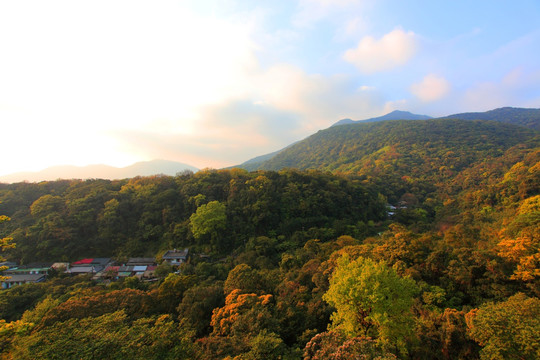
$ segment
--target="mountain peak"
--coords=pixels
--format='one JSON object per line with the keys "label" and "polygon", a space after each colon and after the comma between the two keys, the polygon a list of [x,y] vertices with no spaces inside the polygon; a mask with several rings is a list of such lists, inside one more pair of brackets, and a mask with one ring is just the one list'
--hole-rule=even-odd
{"label": "mountain peak", "polygon": [[423,115],[416,115],[408,111],[396,110],[393,111],[385,115],[386,116],[393,116],[391,117],[398,116],[409,116],[407,117],[414,116],[425,116]]}
{"label": "mountain peak", "polygon": [[343,125],[355,123],[355,121],[351,119],[347,118],[340,120],[331,126]]}
{"label": "mountain peak", "polygon": [[425,115],[414,114],[408,111],[395,110],[383,116],[360,120],[342,119],[332,125],[331,127],[336,126],[342,125],[351,124],[362,122],[373,122],[389,120],[427,120],[432,118],[432,117]]}
{"label": "mountain peak", "polygon": [[[456,114],[438,118],[440,120],[456,119],[463,120],[483,120],[499,122],[505,124],[516,125],[518,128],[511,131],[520,131],[519,127],[523,127],[538,131],[540,130],[540,109],[531,109],[507,107],[481,112]],[[248,170],[267,169],[279,169],[283,167],[300,167],[309,168],[312,164],[311,160],[305,160],[298,166],[295,161],[297,157],[305,159],[306,154],[300,154],[290,155],[294,149],[300,148],[308,142],[309,142],[311,137],[309,137],[295,144],[299,144],[295,148],[291,145],[275,153],[264,155],[246,162],[238,166]],[[428,120],[433,119],[430,116],[414,114],[407,111],[395,110],[385,115],[374,118],[356,121],[349,119],[342,119],[329,128],[337,127],[341,125],[379,122],[385,120]],[[380,124],[389,127],[398,126],[421,126],[421,124],[415,122],[411,123],[405,122],[405,124]],[[345,131],[351,133],[357,130],[355,126],[352,126],[348,129],[341,129]],[[371,128],[378,124],[365,124],[359,128]],[[323,136],[328,129],[319,131],[315,136]],[[278,163],[284,158],[290,159],[287,163]],[[301,148],[308,153],[313,152],[308,150]],[[340,128],[331,130],[339,132]],[[471,124],[463,123],[466,126]],[[310,146],[316,146],[310,143]]]}

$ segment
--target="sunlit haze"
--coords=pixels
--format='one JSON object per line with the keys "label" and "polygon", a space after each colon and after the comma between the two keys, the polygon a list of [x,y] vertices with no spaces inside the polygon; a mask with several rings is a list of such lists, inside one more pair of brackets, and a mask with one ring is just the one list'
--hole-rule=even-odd
{"label": "sunlit haze", "polygon": [[540,108],[540,1],[402,1],[398,0],[198,1],[35,0],[37,1],[0,1],[0,117],[3,155],[0,175],[21,171],[35,171],[54,165],[105,164],[122,167],[141,160],[162,159],[184,162],[199,168],[230,166],[282,148],[344,118],[363,119],[399,110],[434,116],[470,111],[484,111],[505,106]]}

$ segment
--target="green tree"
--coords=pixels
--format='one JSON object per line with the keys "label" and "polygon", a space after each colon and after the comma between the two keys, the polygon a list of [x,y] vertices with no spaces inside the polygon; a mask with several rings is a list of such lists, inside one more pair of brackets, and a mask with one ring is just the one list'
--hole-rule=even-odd
{"label": "green tree", "polygon": [[96,294],[79,297],[73,297],[47,311],[38,325],[45,327],[50,326],[56,323],[66,321],[72,319],[82,319],[88,317],[95,317],[121,310],[128,316],[133,319],[142,317],[148,312],[151,301],[150,295],[144,291],[132,289],[122,289],[103,294]]}
{"label": "green tree", "polygon": [[166,262],[164,262],[162,263],[156,267],[155,272],[154,271],[155,275],[156,276],[160,279],[164,279],[170,274],[174,271],[174,270],[173,266]]}
{"label": "green tree", "polygon": [[195,330],[197,336],[207,335],[211,330],[210,323],[213,311],[215,309],[223,306],[225,301],[225,296],[223,293],[223,286],[219,283],[211,285],[201,285],[192,287],[185,291],[182,298],[182,301],[177,308],[177,312],[179,313],[179,317],[187,320]]}
{"label": "green tree", "polygon": [[190,227],[193,234],[196,239],[201,239],[206,236],[210,236],[211,243],[216,246],[221,236],[220,232],[226,229],[226,205],[217,201],[212,201],[198,207],[195,213],[192,214],[190,218]]}
{"label": "green tree", "polygon": [[540,359],[540,300],[536,298],[530,298],[519,292],[505,301],[497,303],[487,303],[467,314],[466,318],[469,336],[484,347],[480,352],[481,359]]}
{"label": "green tree", "polygon": [[234,290],[238,289],[242,293],[255,293],[260,292],[263,288],[263,280],[259,273],[246,264],[240,264],[230,271],[226,280],[224,284],[224,291],[225,295],[230,294]]}
{"label": "green tree", "polygon": [[53,212],[60,212],[64,205],[63,199],[59,196],[55,196],[48,194],[42,196],[31,204],[30,211],[31,215],[37,218],[41,218],[46,216]]}
{"label": "green tree", "polygon": [[11,357],[4,357],[5,354],[7,354],[16,335],[21,335],[26,333],[32,328],[33,324],[23,321],[19,320],[11,322],[7,322],[0,318],[0,359],[11,359]]}
{"label": "green tree", "polygon": [[167,313],[175,313],[178,306],[181,302],[185,291],[196,284],[196,276],[192,275],[182,275],[170,273],[159,286],[156,293],[156,299],[162,312]]}
{"label": "green tree", "polygon": [[250,351],[242,357],[247,360],[272,359],[282,359],[286,352],[286,347],[282,339],[277,334],[269,332],[263,330],[257,335],[251,339],[249,343],[250,347]]}
{"label": "green tree", "polygon": [[417,290],[415,282],[408,277],[404,278],[400,277],[393,268],[388,267],[384,261],[376,262],[368,258],[360,257],[353,261],[346,255],[338,260],[336,268],[330,281],[330,286],[323,299],[336,308],[331,318],[332,322],[331,328],[341,331],[349,337],[368,336],[375,338],[378,343],[390,348],[396,348],[401,352],[405,352],[406,340],[413,335],[413,317],[411,309],[413,302],[413,297]]}

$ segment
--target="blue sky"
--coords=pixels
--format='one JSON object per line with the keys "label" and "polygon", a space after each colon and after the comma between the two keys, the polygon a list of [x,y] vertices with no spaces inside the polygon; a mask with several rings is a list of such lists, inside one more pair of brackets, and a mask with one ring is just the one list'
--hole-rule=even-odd
{"label": "blue sky", "polygon": [[4,154],[0,175],[64,164],[81,165],[102,163],[122,167],[141,160],[164,159],[184,162],[200,168],[230,166],[283,147],[345,118],[364,119],[399,109],[434,116],[471,111],[483,111],[505,106],[540,108],[540,1],[420,1],[380,0],[216,1],[60,0],[30,1],[0,1],[0,116]]}

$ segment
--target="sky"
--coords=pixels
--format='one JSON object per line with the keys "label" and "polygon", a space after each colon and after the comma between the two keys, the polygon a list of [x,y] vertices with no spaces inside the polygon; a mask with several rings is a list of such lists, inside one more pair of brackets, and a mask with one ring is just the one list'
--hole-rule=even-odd
{"label": "sky", "polygon": [[199,168],[220,168],[242,163],[250,158],[278,150],[344,118],[360,120],[400,110],[437,117],[462,112],[485,111],[504,106],[540,108],[540,0],[408,0],[274,0],[240,1],[38,0],[0,1],[0,129],[2,156],[0,176],[20,171],[37,171],[50,166],[101,164],[123,167],[138,161],[161,159],[183,162]]}

